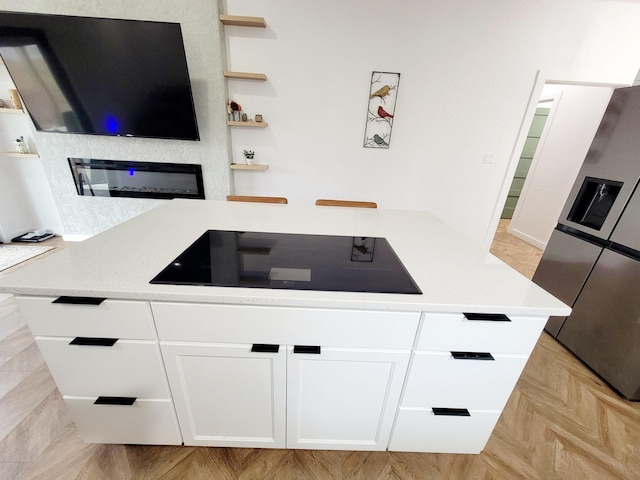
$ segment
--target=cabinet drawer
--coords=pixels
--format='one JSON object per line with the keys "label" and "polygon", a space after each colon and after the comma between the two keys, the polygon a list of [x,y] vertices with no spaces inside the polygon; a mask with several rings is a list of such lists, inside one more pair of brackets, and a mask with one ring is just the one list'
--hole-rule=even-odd
{"label": "cabinet drawer", "polygon": [[33,335],[58,336],[105,337],[139,339],[153,339],[153,321],[148,303],[140,301],[118,300],[105,300],[97,305],[86,304],[52,303],[58,297],[17,297],[17,301]]}
{"label": "cabinet drawer", "polygon": [[400,408],[398,414],[389,447],[390,451],[426,452],[437,453],[453,453],[476,454],[481,452],[486,444],[500,416],[500,412],[469,410],[470,416],[443,416],[435,415],[432,410]]}
{"label": "cabinet drawer", "polygon": [[527,357],[521,356],[491,355],[495,360],[481,360],[457,359],[449,353],[428,353],[416,352],[413,356],[401,404],[404,407],[427,408],[435,406],[446,406],[456,408],[470,408],[478,410],[502,410],[510,395],[527,361]]}
{"label": "cabinet drawer", "polygon": [[131,405],[102,405],[94,404],[96,397],[86,397],[64,396],[64,401],[83,439],[90,443],[146,444],[169,445],[180,445],[182,441],[172,403],[169,399],[138,399]]}
{"label": "cabinet drawer", "polygon": [[143,341],[119,340],[112,346],[70,345],[72,337],[43,337],[37,336],[36,341],[61,392],[68,395],[100,395],[107,391],[109,395],[155,398],[170,397],[159,350],[154,341]]}
{"label": "cabinet drawer", "polygon": [[250,306],[151,302],[160,340],[238,343],[290,344],[397,349],[408,349],[413,346],[419,320],[419,312],[392,312]]}
{"label": "cabinet drawer", "polygon": [[424,314],[416,348],[425,351],[478,351],[529,355],[536,343],[547,321],[547,317],[507,315],[509,321],[483,320],[469,320],[462,314]]}

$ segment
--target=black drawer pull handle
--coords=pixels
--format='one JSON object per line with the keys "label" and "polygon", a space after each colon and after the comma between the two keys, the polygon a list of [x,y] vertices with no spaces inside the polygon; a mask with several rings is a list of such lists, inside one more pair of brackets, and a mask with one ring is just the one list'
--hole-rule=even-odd
{"label": "black drawer pull handle", "polygon": [[100,396],[95,400],[94,405],[120,405],[129,406],[133,405],[137,398],[135,397],[120,397],[104,396]]}
{"label": "black drawer pull handle", "polygon": [[279,351],[279,345],[275,344],[253,344],[251,350],[251,352],[263,353],[278,353]]}
{"label": "black drawer pull handle", "polygon": [[85,337],[75,337],[68,345],[91,346],[111,347],[119,340],[116,338],[107,338]]}
{"label": "black drawer pull handle", "polygon": [[51,303],[65,304],[82,305],[99,305],[107,299],[105,298],[90,297],[72,296],[60,296],[55,300]]}
{"label": "black drawer pull handle", "polygon": [[451,351],[452,357],[457,360],[488,360],[492,361],[496,359],[488,352],[469,352],[455,351]]}
{"label": "black drawer pull handle", "polygon": [[294,353],[307,354],[321,354],[321,348],[322,347],[318,346],[294,345]]}
{"label": "black drawer pull handle", "polygon": [[434,415],[441,416],[471,416],[468,409],[462,408],[447,408],[433,407],[432,410]]}
{"label": "black drawer pull handle", "polygon": [[473,313],[463,313],[463,314],[467,320],[478,321],[495,321],[510,322],[511,320],[504,314],[495,314]]}

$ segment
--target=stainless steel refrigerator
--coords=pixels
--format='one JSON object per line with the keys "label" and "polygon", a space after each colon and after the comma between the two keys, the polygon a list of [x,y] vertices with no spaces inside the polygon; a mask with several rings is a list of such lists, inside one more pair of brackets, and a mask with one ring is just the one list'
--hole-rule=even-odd
{"label": "stainless steel refrigerator", "polygon": [[640,187],[640,86],[615,89],[586,157],[534,276],[533,281],[574,308],[569,317],[551,317],[545,329],[555,337],[622,395],[630,400],[640,400]]}

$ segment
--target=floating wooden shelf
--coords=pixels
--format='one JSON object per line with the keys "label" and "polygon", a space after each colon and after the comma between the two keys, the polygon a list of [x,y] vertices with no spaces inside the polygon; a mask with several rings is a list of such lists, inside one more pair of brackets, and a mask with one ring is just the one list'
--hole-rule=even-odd
{"label": "floating wooden shelf", "polygon": [[267,77],[265,74],[259,73],[242,72],[224,71],[224,76],[228,78],[241,79],[255,80],[266,81]]}
{"label": "floating wooden shelf", "polygon": [[0,113],[19,114],[23,114],[25,110],[17,108],[0,107]]}
{"label": "floating wooden shelf", "polygon": [[264,164],[254,164],[250,165],[246,164],[238,164],[232,163],[230,166],[231,169],[242,170],[250,170],[263,171],[268,169],[268,165]]}
{"label": "floating wooden shelf", "polygon": [[230,126],[251,127],[264,128],[268,126],[268,122],[262,122],[248,121],[244,122],[240,121],[227,121],[227,125]]}
{"label": "floating wooden shelf", "polygon": [[0,156],[5,157],[11,157],[30,158],[39,158],[39,155],[36,153],[29,153],[9,152],[2,152],[1,154],[0,152]]}
{"label": "floating wooden shelf", "polygon": [[220,21],[225,25],[241,26],[254,27],[265,28],[266,24],[265,19],[261,17],[241,16],[220,14],[219,17]]}

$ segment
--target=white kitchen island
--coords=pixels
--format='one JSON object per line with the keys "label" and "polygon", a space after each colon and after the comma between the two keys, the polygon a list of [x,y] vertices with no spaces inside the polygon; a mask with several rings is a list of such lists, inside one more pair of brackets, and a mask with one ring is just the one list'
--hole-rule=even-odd
{"label": "white kitchen island", "polygon": [[[478,246],[471,243],[426,212],[188,200],[174,200],[103,233],[0,278],[0,291],[14,294],[82,436],[88,442],[219,446],[478,453],[483,449],[549,316],[570,314],[569,308]],[[423,293],[419,295],[150,284],[150,280],[207,230],[222,230],[376,237],[385,237]]]}

